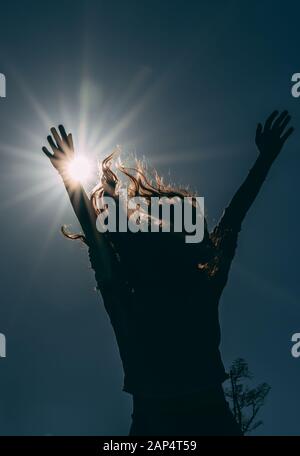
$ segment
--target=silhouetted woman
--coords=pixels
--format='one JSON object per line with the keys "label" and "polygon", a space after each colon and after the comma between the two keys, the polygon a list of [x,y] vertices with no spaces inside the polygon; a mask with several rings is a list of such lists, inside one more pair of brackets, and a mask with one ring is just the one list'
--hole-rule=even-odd
{"label": "silhouetted woman", "polygon": [[229,269],[235,253],[238,235],[243,219],[258,193],[271,166],[293,129],[287,129],[290,118],[286,110],[279,115],[275,110],[266,121],[264,127],[258,123],[255,140],[260,153],[246,179],[233,198],[214,230],[209,234],[206,225],[203,241],[198,244],[185,243],[185,233],[155,233],[107,232],[101,234],[96,228],[96,219],[100,211],[98,202],[105,196],[111,196],[119,204],[120,175],[126,175],[129,183],[127,188],[128,196],[143,196],[150,202],[150,198],[163,196],[184,198],[188,193],[164,184],[157,175],[151,181],[140,162],[134,170],[119,165],[119,171],[113,171],[114,153],[103,161],[101,181],[89,199],[81,185],[68,177],[67,167],[74,154],[72,135],[67,135],[63,127],[59,126],[60,136],[54,127],[48,139],[52,152],[44,147],[43,151],[60,174],[84,234],[80,235],[65,234],[74,239],[80,238],[87,244],[92,267],[116,336],[125,374],[123,390],[133,395],[133,416],[130,435],[237,435],[241,433],[225,401],[222,384],[227,377],[224,369],[219,350],[220,336],[218,305],[223,290],[227,282]]}

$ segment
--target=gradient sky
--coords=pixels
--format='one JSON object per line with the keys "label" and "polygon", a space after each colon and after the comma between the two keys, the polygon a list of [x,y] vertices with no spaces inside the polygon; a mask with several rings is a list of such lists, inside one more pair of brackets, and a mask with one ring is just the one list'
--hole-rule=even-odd
{"label": "gradient sky", "polygon": [[298,417],[300,361],[290,355],[292,333],[300,332],[298,210],[299,204],[300,99],[291,98],[291,74],[300,72],[299,49],[299,2],[295,1],[145,1],[13,1],[1,3],[0,70],[7,77],[7,98],[0,100],[1,287],[0,330],[7,337],[7,359],[0,359],[0,433],[28,435],[127,434],[130,424],[131,398],[122,391],[122,371],[114,337],[100,297],[94,290],[95,285],[84,247],[63,238],[58,230],[63,223],[78,227],[61,184],[40,150],[50,127],[61,123],[74,132],[75,142],[88,154],[101,159],[116,144],[147,158],[162,173],[177,182],[189,185],[204,197],[210,227],[214,225],[257,156],[254,139],[256,125],[274,109],[290,109],[296,131],[273,168],[242,229],[237,253],[221,303],[222,353],[226,368],[237,357],[245,357],[257,383],[266,380],[272,389],[261,415],[264,424],[256,434],[300,434]]}

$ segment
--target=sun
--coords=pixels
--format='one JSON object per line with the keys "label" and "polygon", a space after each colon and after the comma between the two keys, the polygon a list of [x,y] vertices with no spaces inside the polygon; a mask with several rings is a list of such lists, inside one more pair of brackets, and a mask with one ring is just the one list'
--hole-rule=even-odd
{"label": "sun", "polygon": [[67,172],[70,179],[74,181],[81,182],[85,182],[89,179],[90,179],[92,172],[92,167],[90,162],[86,157],[82,156],[76,156],[68,165]]}

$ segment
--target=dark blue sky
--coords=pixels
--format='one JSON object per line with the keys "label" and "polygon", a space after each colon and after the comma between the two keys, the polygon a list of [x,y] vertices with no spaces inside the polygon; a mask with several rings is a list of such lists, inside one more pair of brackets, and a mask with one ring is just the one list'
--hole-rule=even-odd
{"label": "dark blue sky", "polygon": [[[78,227],[58,178],[55,187],[51,186],[54,173],[40,152],[50,126],[63,122],[69,130],[76,128],[80,118],[88,135],[97,132],[105,150],[119,143],[145,157],[164,174],[170,173],[172,180],[192,186],[205,200],[209,223],[212,227],[257,156],[254,140],[256,124],[274,109],[290,109],[296,131],[273,168],[263,189],[244,223],[237,253],[221,304],[222,352],[226,368],[238,356],[246,358],[257,382],[266,381],[273,387],[261,416],[265,424],[256,432],[266,434],[300,434],[298,415],[300,362],[290,355],[292,333],[300,332],[298,212],[299,192],[300,101],[290,95],[292,73],[300,72],[299,47],[299,1],[257,1],[67,1],[40,2],[23,0],[1,4],[0,70],[7,77],[7,99],[0,99],[1,281],[0,331],[7,336],[7,359],[0,359],[0,434],[127,434],[130,421],[130,397],[122,392],[122,372],[113,334],[101,300],[93,290],[94,282],[84,248],[61,237],[59,229],[64,222]],[[89,100],[86,117],[83,108],[83,100]]]}

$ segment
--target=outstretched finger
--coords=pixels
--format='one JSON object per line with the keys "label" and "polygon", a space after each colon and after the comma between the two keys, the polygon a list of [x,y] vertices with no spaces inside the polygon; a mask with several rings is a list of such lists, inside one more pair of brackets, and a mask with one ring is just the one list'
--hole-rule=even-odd
{"label": "outstretched finger", "polygon": [[284,110],[278,117],[274,123],[273,127],[277,127],[281,126],[282,122],[285,121],[285,120],[288,115],[288,111],[286,110]]}
{"label": "outstretched finger", "polygon": [[54,142],[52,137],[50,136],[52,135],[48,135],[47,138],[47,139],[52,150],[54,154],[58,152],[58,150],[57,146]]}
{"label": "outstretched finger", "polygon": [[52,159],[53,158],[53,154],[51,154],[49,150],[44,146],[43,148],[42,146],[42,150],[49,159]]}
{"label": "outstretched finger", "polygon": [[282,143],[284,143],[293,132],[294,131],[294,127],[290,127],[287,131],[281,138]]}
{"label": "outstretched finger", "polygon": [[52,127],[50,130],[56,142],[59,149],[62,149],[62,141],[55,127]]}
{"label": "outstretched finger", "polygon": [[63,141],[68,145],[68,139],[67,134],[63,125],[59,125],[59,131],[61,135]]}
{"label": "outstretched finger", "polygon": [[272,112],[272,113],[267,119],[264,126],[265,129],[269,129],[271,127],[272,123],[278,114],[278,111],[276,110]]}
{"label": "outstretched finger", "polygon": [[289,114],[279,126],[280,135],[282,132],[283,134],[283,132],[287,126],[291,119],[291,117]]}
{"label": "outstretched finger", "polygon": [[68,136],[68,143],[71,150],[74,151],[73,138],[71,132]]}

